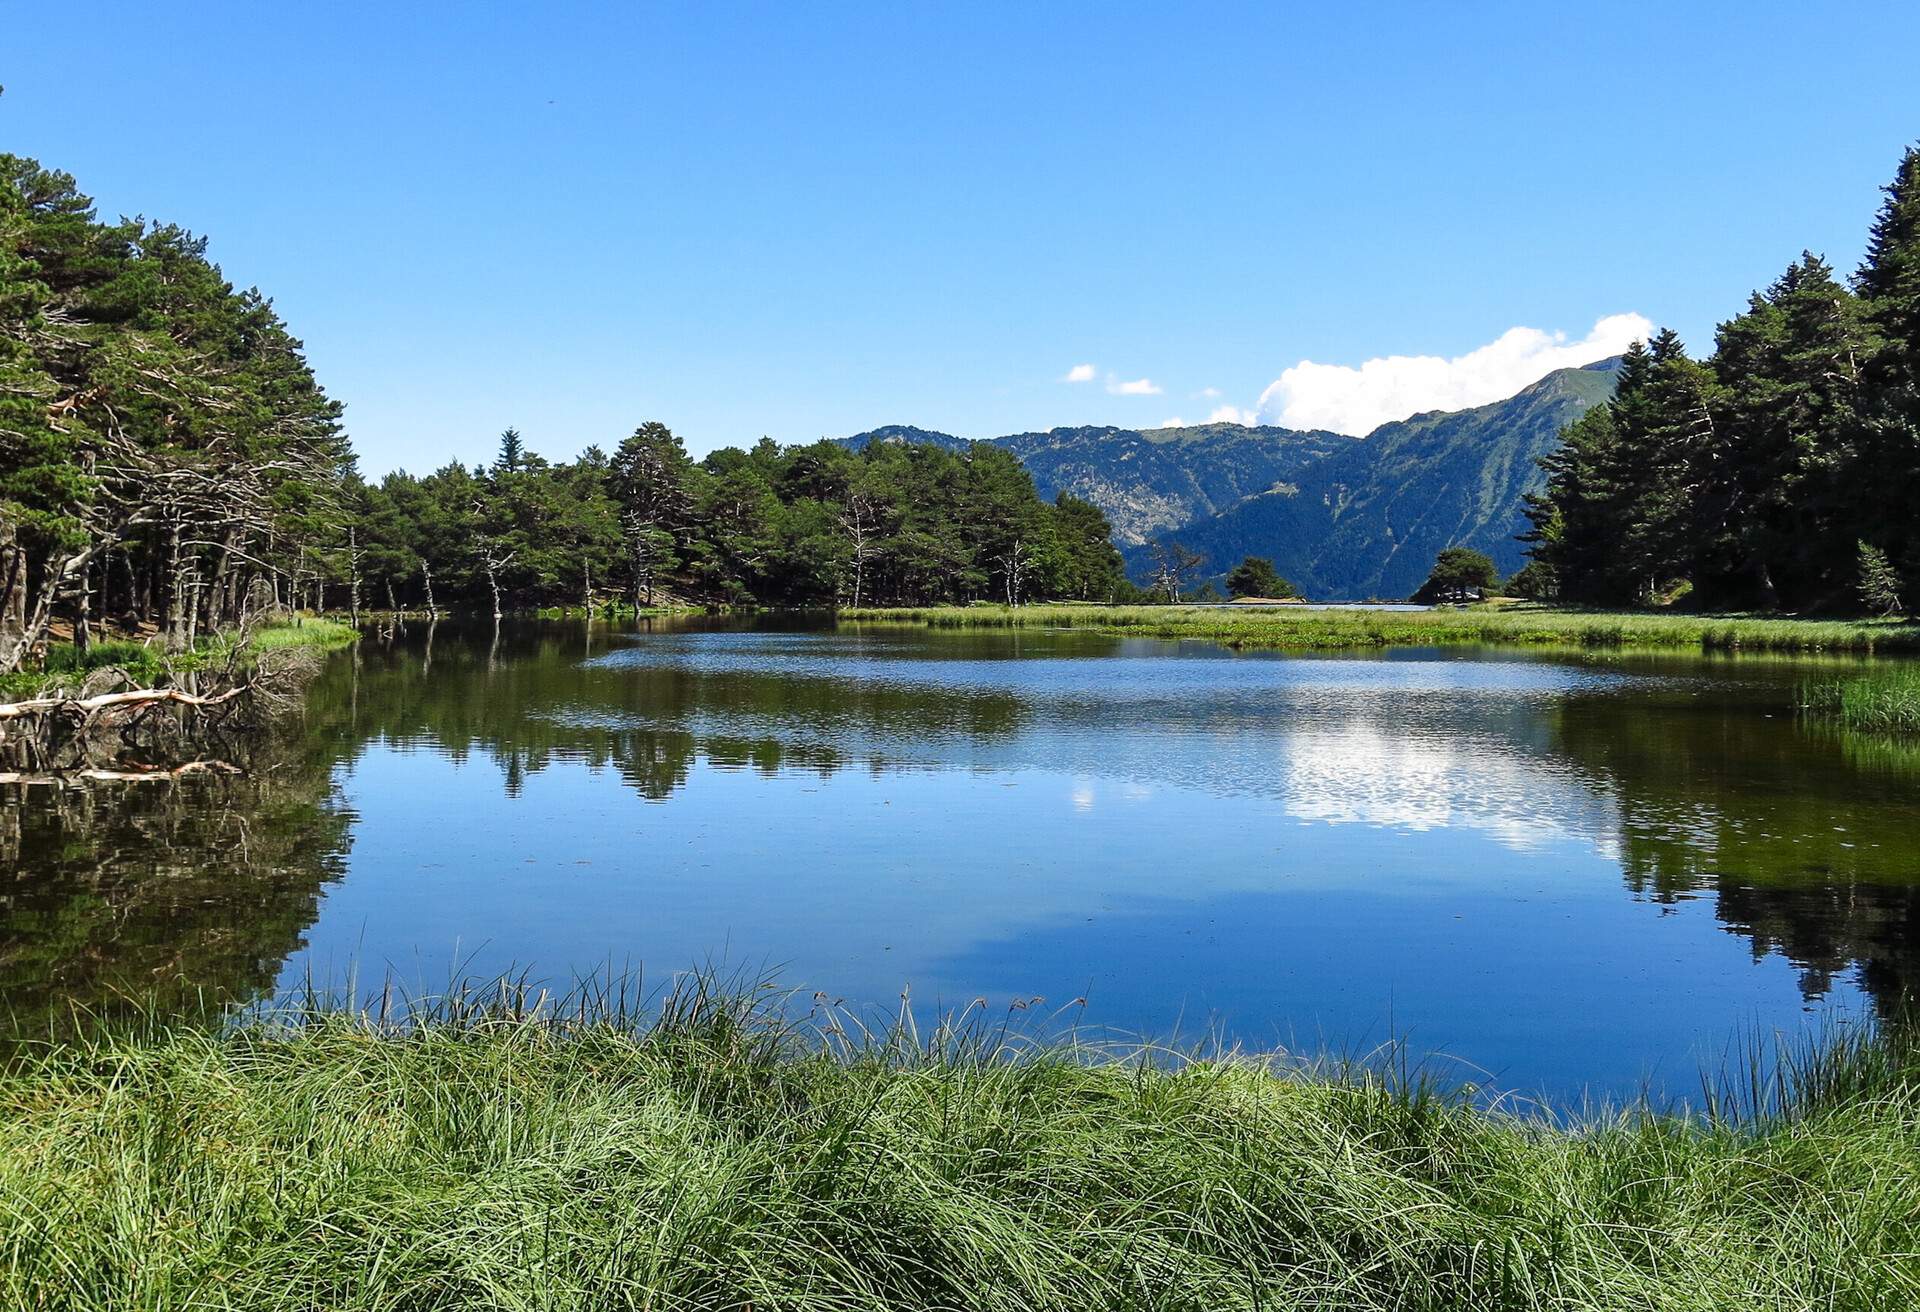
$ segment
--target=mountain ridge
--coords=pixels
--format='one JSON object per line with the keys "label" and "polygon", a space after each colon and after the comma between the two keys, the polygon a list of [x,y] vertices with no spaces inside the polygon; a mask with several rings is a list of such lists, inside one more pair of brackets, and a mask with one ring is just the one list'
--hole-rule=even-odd
{"label": "mountain ridge", "polygon": [[[1313,430],[1217,423],[1138,430],[1105,425],[1067,426],[984,439],[1017,455],[1048,500],[1063,490],[1105,511],[1136,582],[1151,576],[1153,544],[1174,539],[1208,557],[1201,575],[1217,580],[1246,554],[1270,557],[1281,573],[1316,597],[1406,596],[1419,585],[1439,548],[1460,544],[1488,552],[1505,573],[1521,564],[1522,498],[1544,482],[1536,461],[1555,447],[1561,427],[1611,394],[1618,356],[1552,372],[1503,400],[1461,410],[1429,410],[1379,426],[1363,437]],[[961,451],[970,440],[906,424],[888,424],[839,440],[857,450],[875,441],[922,441]]]}

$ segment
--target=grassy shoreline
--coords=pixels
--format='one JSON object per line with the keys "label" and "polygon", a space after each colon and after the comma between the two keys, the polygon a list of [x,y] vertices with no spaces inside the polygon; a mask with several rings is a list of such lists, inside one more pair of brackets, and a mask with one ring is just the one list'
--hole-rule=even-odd
{"label": "grassy shoreline", "polygon": [[222,1029],[191,1028],[21,1050],[0,1075],[0,1304],[73,1308],[982,1308],[1896,1308],[1920,1299],[1920,1063],[1906,1046],[1862,1036],[1802,1056],[1744,1117],[1599,1113],[1572,1129],[1480,1107],[1360,1070],[1324,1071],[1249,1057],[1143,1061],[1125,1054],[1019,1045],[987,1025],[923,1039],[787,1029],[754,1001],[694,991],[640,1029],[605,1018],[561,1024],[512,1007],[450,1010],[404,1032],[336,1011]]}
{"label": "grassy shoreline", "polygon": [[162,686],[182,676],[229,668],[249,669],[267,654],[303,650],[323,652],[351,645],[360,635],[350,624],[325,617],[296,616],[259,627],[244,636],[222,632],[202,639],[186,650],[170,651],[156,643],[110,638],[98,639],[83,653],[67,642],[50,646],[44,669],[0,676],[0,700],[23,699],[77,689],[94,670],[121,668],[137,686]]}
{"label": "grassy shoreline", "polygon": [[1565,610],[1534,606],[1473,607],[1415,612],[1325,610],[1040,604],[1014,608],[998,605],[955,607],[845,609],[838,614],[844,622],[959,629],[1070,628],[1117,635],[1213,641],[1232,648],[1324,650],[1469,644],[1580,648],[1871,654],[1920,653],[1920,623],[1886,620],[1829,620],[1759,615],[1703,615]]}
{"label": "grassy shoreline", "polygon": [[1909,667],[1842,679],[1830,679],[1805,683],[1801,689],[1800,710],[1809,717],[1831,721],[1851,730],[1898,735],[1920,735],[1920,672]]}

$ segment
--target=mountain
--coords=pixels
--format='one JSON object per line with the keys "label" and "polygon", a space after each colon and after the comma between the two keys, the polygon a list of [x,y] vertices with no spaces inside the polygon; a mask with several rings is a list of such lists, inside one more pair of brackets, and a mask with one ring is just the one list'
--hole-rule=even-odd
{"label": "mountain", "polygon": [[[1504,401],[1457,412],[1430,412],[1383,425],[1362,439],[1335,433],[1221,423],[1145,430],[1104,427],[1063,427],[990,439],[1019,457],[1046,499],[1063,490],[1099,506],[1108,516],[1133,578],[1144,583],[1152,573],[1152,542],[1171,538],[1207,555],[1207,572],[1217,580],[1248,554],[1271,557],[1281,573],[1313,597],[1333,599],[1407,596],[1420,585],[1440,548],[1462,544],[1487,552],[1505,574],[1521,565],[1522,497],[1543,485],[1536,459],[1555,448],[1561,427],[1612,393],[1618,358],[1554,372]],[[925,442],[956,450],[971,445],[965,438],[906,425],[888,425],[841,440],[857,450],[875,442]]]}
{"label": "mountain", "polygon": [[949,434],[908,425],[887,425],[838,440],[856,452],[874,443],[919,444],[931,445],[954,451],[962,451],[973,444],[968,440]]}
{"label": "mountain", "polygon": [[1146,541],[1152,535],[1226,512],[1246,499],[1289,487],[1305,470],[1357,443],[1356,439],[1335,433],[1220,423],[1142,431],[1101,427],[1056,428],[1043,433],[1026,433],[995,439],[1016,454],[1032,474],[1043,499],[1063,490],[1101,507],[1113,525],[1116,541],[1125,546]]}
{"label": "mountain", "polygon": [[[1485,551],[1506,574],[1523,564],[1521,498],[1544,482],[1535,460],[1555,448],[1561,427],[1612,393],[1618,359],[1581,368],[1555,371],[1505,401],[1457,412],[1429,412],[1383,426],[1310,467],[1288,488],[1251,497],[1224,512],[1163,535],[1207,555],[1209,572],[1221,575],[1248,554],[1271,557],[1280,572],[1312,596],[1327,598],[1398,597],[1411,594],[1423,580],[1438,550],[1459,544]],[[1127,551],[1129,572],[1141,580],[1151,574],[1151,546]]]}
{"label": "mountain", "polygon": [[[1120,546],[1141,544],[1154,534],[1223,513],[1247,499],[1286,486],[1308,468],[1358,441],[1336,433],[1220,423],[1142,430],[1090,426],[1058,428],[989,439],[1013,452],[1032,474],[1041,497],[1050,501],[1061,490],[1098,505],[1107,515]],[[958,450],[970,445],[966,438],[894,423],[840,440],[857,451],[875,442],[920,442]]]}

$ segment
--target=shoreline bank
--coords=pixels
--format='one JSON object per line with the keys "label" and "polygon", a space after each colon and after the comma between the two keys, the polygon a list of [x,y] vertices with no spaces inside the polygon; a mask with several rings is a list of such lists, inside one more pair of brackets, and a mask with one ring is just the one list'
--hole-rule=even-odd
{"label": "shoreline bank", "polygon": [[1920,1207],[1904,1184],[1920,1171],[1920,1069],[1909,1046],[1879,1035],[1839,1039],[1786,1063],[1777,1083],[1693,1117],[1631,1109],[1596,1113],[1570,1127],[1483,1106],[1367,1068],[1326,1069],[1249,1055],[1177,1056],[1026,1045],[989,1021],[934,1035],[868,1033],[830,1013],[802,1034],[747,999],[695,991],[636,1028],[605,1014],[558,1021],[513,998],[450,1009],[404,1029],[340,1011],[25,1048],[0,1067],[0,1205],[11,1235],[0,1283],[9,1304],[58,1288],[69,1307],[372,1306],[1060,1308],[1154,1306],[1895,1308],[1920,1299]]}
{"label": "shoreline bank", "polygon": [[1324,650],[1461,645],[1500,645],[1537,648],[1679,650],[1863,655],[1920,653],[1920,621],[1835,620],[1757,615],[1694,615],[1566,610],[1529,606],[1477,607],[1415,611],[1309,609],[1301,607],[1266,607],[1241,610],[1174,606],[1106,606],[1086,604],[1037,604],[1015,608],[1004,606],[842,609],[837,615],[845,623],[951,629],[1065,628],[1124,636],[1213,641],[1234,649]]}

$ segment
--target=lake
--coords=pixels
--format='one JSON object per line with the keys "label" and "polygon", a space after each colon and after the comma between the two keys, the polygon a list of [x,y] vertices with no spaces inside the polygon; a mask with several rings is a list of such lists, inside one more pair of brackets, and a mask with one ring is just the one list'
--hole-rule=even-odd
{"label": "lake", "polygon": [[334,658],[313,690],[305,719],[264,748],[245,780],[15,791],[0,802],[0,993],[17,1019],[139,995],[166,1012],[293,993],[310,980],[432,993],[457,976],[523,972],[540,981],[713,965],[882,1011],[909,1002],[923,1018],[976,1000],[1108,1034],[1358,1053],[1398,1037],[1443,1076],[1555,1099],[1693,1091],[1697,1071],[1755,1034],[1853,1022],[1895,1005],[1920,969],[1920,749],[1808,726],[1791,709],[1806,662],[1456,650],[1293,656],[1065,632],[932,632],[782,621],[411,627]]}

